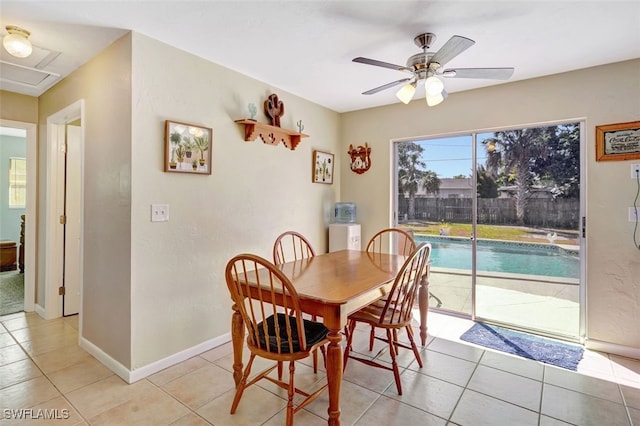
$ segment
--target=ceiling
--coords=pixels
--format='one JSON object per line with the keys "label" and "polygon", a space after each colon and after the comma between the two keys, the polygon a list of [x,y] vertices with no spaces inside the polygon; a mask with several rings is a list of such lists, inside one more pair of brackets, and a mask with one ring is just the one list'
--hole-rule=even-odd
{"label": "ceiling", "polygon": [[[372,95],[361,95],[364,91],[407,76],[404,72],[351,62],[354,57],[361,56],[401,65],[412,55],[421,51],[412,42],[417,33],[432,32],[438,36],[429,50],[436,51],[454,34],[475,40],[476,44],[449,62],[446,67],[472,68],[481,67],[514,67],[515,71],[509,82],[533,78],[625,60],[640,58],[640,1],[457,1],[360,0],[330,1],[313,0],[303,1],[167,1],[23,1],[2,0],[0,22],[2,36],[6,25],[15,25],[30,31],[36,53],[25,60],[14,59],[1,48],[0,88],[37,97],[131,29],[209,60],[339,112],[351,111],[399,102],[391,89]],[[479,79],[445,79],[445,90],[452,93],[506,82]],[[9,81],[18,78],[31,79],[26,85]]]}

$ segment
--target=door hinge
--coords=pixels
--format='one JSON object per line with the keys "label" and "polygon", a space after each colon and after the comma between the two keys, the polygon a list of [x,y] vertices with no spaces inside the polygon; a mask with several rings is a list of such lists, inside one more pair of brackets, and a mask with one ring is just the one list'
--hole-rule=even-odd
{"label": "door hinge", "polygon": [[61,215],[59,220],[60,222],[60,224],[66,224],[66,217],[65,215]]}
{"label": "door hinge", "polygon": [[60,286],[59,289],[59,295],[65,295],[65,288],[64,286]]}

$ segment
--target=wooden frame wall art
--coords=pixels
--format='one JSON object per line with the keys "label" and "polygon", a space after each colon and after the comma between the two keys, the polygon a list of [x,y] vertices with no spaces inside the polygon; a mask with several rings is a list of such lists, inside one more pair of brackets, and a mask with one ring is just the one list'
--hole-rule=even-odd
{"label": "wooden frame wall art", "polygon": [[596,161],[615,161],[640,159],[640,121],[596,126]]}
{"label": "wooden frame wall art", "polygon": [[210,175],[212,172],[212,145],[213,133],[212,129],[196,125],[174,121],[165,120],[165,147],[164,172],[206,174]]}
{"label": "wooden frame wall art", "polygon": [[318,183],[333,184],[334,164],[334,154],[315,150],[313,152],[312,171],[312,182]]}

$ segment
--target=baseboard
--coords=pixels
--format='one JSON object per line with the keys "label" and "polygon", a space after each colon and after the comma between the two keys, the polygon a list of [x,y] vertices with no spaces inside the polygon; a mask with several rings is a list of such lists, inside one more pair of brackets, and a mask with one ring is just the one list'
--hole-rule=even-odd
{"label": "baseboard", "polygon": [[35,304],[35,310],[37,314],[43,318],[46,318],[46,312],[44,308],[40,305],[39,304]]}
{"label": "baseboard", "polygon": [[593,339],[587,339],[584,346],[588,349],[607,353],[640,360],[640,348],[636,348],[627,346],[620,345],[608,342],[601,341]]}
{"label": "baseboard", "polygon": [[130,370],[114,359],[88,340],[81,338],[79,344],[83,348],[116,374],[128,383],[133,383],[174,365],[231,341],[231,334],[227,333],[179,352],[157,361],[134,370]]}

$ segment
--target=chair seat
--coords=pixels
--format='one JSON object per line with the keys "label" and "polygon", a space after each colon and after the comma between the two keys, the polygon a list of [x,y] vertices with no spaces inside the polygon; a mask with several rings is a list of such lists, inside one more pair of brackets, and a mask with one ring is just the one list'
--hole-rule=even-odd
{"label": "chair seat", "polygon": [[[300,341],[297,330],[296,318],[289,315],[289,328],[292,333],[292,343],[291,348],[288,343],[287,316],[281,313],[269,317],[264,321],[267,323],[268,343],[269,351],[280,353],[292,353],[301,352]],[[326,338],[329,331],[322,323],[312,321],[304,319],[305,340],[308,348],[312,347]],[[258,324],[258,331],[261,347],[267,347],[263,325],[263,321]],[[281,343],[279,348],[276,335],[279,335]],[[276,326],[279,330],[276,334]]]}
{"label": "chair seat", "polygon": [[391,327],[395,328],[399,327],[397,320],[392,320],[393,317],[397,318],[399,315],[399,311],[391,307],[385,313],[384,319],[381,317],[385,304],[384,300],[381,302],[375,302],[350,315],[347,319],[363,322],[381,327],[383,327],[387,324],[393,323]]}

